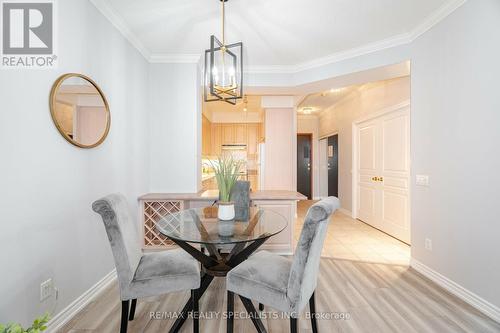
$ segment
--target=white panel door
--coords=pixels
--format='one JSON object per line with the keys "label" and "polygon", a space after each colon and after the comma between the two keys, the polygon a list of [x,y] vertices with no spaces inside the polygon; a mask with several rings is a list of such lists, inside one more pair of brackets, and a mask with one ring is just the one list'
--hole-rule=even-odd
{"label": "white panel door", "polygon": [[384,115],[378,118],[360,124],[357,131],[358,143],[358,189],[357,218],[407,243],[410,243],[410,218],[409,195],[410,173],[410,116],[409,109],[405,108]]}
{"label": "white panel door", "polygon": [[371,121],[363,124],[359,126],[358,137],[359,156],[358,163],[358,201],[358,206],[357,217],[364,221],[375,226],[377,225],[377,214],[376,210],[377,200],[377,184],[371,180],[377,175],[380,163],[377,158],[379,154],[377,151],[378,147],[377,122]]}

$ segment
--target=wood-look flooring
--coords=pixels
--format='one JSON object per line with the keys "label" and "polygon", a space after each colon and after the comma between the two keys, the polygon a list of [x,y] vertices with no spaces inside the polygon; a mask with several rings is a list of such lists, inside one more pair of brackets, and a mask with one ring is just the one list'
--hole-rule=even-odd
{"label": "wood-look flooring", "polygon": [[[409,246],[361,222],[337,212],[329,228],[323,251],[316,297],[316,310],[326,318],[337,315],[337,319],[318,319],[320,333],[341,332],[390,332],[447,333],[472,332],[477,333],[500,332],[500,325],[441,288],[409,267],[410,250]],[[118,287],[116,282],[72,319],[60,332],[85,332],[112,333],[119,332],[120,306]],[[174,320],[168,318],[158,319],[152,318],[152,313],[159,317],[166,317],[179,311],[188,299],[190,294],[186,291],[138,301],[135,320],[129,323],[129,332],[152,333],[168,331]],[[226,332],[226,321],[216,316],[223,316],[226,308],[225,280],[217,277],[200,301],[200,310],[205,317],[200,322],[201,332],[218,333]],[[269,333],[280,333],[289,332],[289,321],[267,307],[264,314],[273,318],[262,320]],[[300,234],[303,219],[312,201],[299,202],[295,238]],[[235,332],[256,332],[249,318],[235,318]],[[299,322],[300,332],[311,332],[310,321],[303,316]],[[243,316],[245,312],[240,301],[236,299],[235,310]],[[192,332],[192,322],[188,319],[181,332]]]}
{"label": "wood-look flooring", "polygon": [[[468,332],[500,332],[500,324],[495,322],[406,266],[359,262],[323,258],[321,262],[321,272],[317,289],[317,311],[327,317],[344,314],[344,319],[319,319],[319,332],[424,332],[449,333]],[[89,305],[63,328],[60,332],[96,332],[103,333],[119,331],[120,306],[118,286],[114,284],[96,300]],[[163,317],[180,310],[189,297],[188,292],[181,292],[139,301],[135,320],[129,323],[129,332],[168,332],[174,319],[151,319],[151,312],[160,312]],[[225,279],[216,278],[201,300],[200,309],[205,317],[200,324],[201,332],[225,332],[226,328],[225,320],[214,317],[225,312]],[[264,324],[270,333],[290,332],[288,319],[274,319],[279,313],[274,312],[273,319],[265,319]],[[256,332],[249,318],[235,319],[235,332]],[[299,322],[300,332],[311,332],[310,322],[303,316]],[[181,332],[192,332],[192,322],[188,319]],[[236,312],[245,313],[241,303],[237,298],[235,308]],[[268,308],[264,311],[273,311]]]}

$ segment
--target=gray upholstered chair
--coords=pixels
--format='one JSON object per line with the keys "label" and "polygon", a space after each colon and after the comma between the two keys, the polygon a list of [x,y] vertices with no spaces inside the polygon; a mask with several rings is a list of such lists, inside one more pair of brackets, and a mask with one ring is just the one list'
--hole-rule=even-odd
{"label": "gray upholstered chair", "polygon": [[[122,195],[113,194],[94,202],[92,206],[93,210],[101,215],[111,247],[116,267],[122,303],[121,322],[121,333],[126,333],[128,321],[134,319],[136,304],[138,298],[148,297],[177,291],[190,290],[195,312],[198,312],[198,301],[197,290],[200,286],[200,271],[198,262],[182,249],[143,254],[141,250],[137,221],[131,217],[126,200]],[[194,331],[198,333],[199,325],[196,315],[194,321]]]}
{"label": "gray upholstered chair", "polygon": [[[234,312],[234,293],[239,296],[248,312],[252,314],[251,318],[258,332],[266,331],[261,321],[257,318],[255,309],[250,299],[288,314],[290,318],[291,332],[297,332],[297,319],[309,301],[313,332],[317,332],[317,324],[315,318],[315,307],[314,294],[316,287],[322,249],[331,215],[339,208],[339,200],[334,197],[329,197],[315,204],[310,208],[306,216],[303,227],[293,260],[265,251],[258,252],[229,272],[227,276],[228,306],[228,314]],[[228,315],[227,332],[233,332],[234,321],[233,317]]]}
{"label": "gray upholstered chair", "polygon": [[230,194],[230,199],[235,205],[235,219],[237,220],[244,221],[248,220],[249,216],[250,198],[250,182],[246,181],[237,181],[233,187]]}

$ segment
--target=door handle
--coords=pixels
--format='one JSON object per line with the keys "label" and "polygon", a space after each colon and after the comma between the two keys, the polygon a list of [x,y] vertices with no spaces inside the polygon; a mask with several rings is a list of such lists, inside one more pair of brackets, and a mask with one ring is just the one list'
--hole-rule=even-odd
{"label": "door handle", "polygon": [[372,177],[372,181],[374,181],[383,182],[384,180],[384,178],[382,177]]}

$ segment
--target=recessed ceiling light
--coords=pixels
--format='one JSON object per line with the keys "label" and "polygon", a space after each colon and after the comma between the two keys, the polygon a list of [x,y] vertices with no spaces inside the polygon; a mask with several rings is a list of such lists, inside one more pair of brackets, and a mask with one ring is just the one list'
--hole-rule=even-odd
{"label": "recessed ceiling light", "polygon": [[313,108],[309,107],[306,107],[302,109],[302,112],[305,114],[311,114],[313,112]]}

